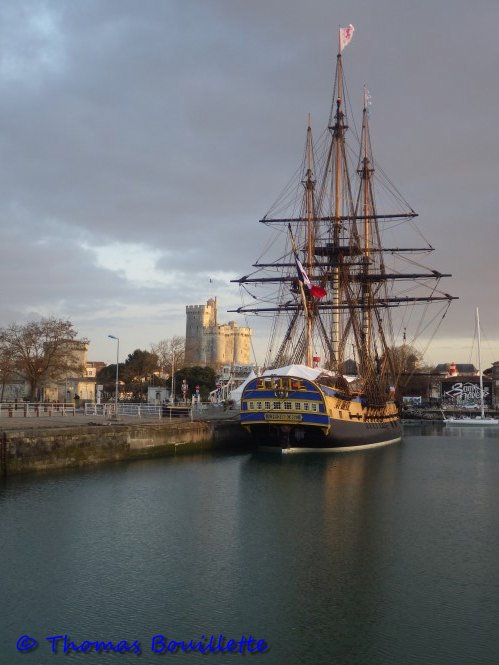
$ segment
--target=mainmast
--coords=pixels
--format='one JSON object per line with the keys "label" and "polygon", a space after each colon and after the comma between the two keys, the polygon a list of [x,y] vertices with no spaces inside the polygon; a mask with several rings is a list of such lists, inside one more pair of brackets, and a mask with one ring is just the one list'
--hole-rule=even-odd
{"label": "mainmast", "polygon": [[[342,207],[342,199],[341,195],[342,187],[341,168],[342,154],[344,147],[344,137],[347,126],[344,122],[344,115],[342,109],[342,87],[343,83],[341,49],[341,40],[337,57],[337,86],[335,123],[333,130],[335,157],[335,192],[334,199],[335,203],[333,229],[333,246],[339,249],[340,238]],[[332,337],[331,342],[334,356],[331,360],[331,367],[338,371],[340,362],[339,354],[340,338],[340,267],[339,263],[340,255],[338,254],[332,273]]]}
{"label": "mainmast", "polygon": [[323,174],[323,179],[319,198],[321,209],[325,209],[325,216],[331,216],[330,240],[332,252],[330,252],[331,266],[330,270],[331,306],[331,331],[329,367],[333,370],[340,372],[343,359],[344,344],[342,342],[342,268],[344,253],[341,245],[343,224],[346,217],[353,218],[353,207],[347,161],[345,140],[345,136],[348,126],[344,109],[345,98],[342,59],[342,51],[351,40],[354,29],[351,25],[346,28],[340,28],[338,34],[338,49],[335,82],[329,125],[331,136],[331,144]]}

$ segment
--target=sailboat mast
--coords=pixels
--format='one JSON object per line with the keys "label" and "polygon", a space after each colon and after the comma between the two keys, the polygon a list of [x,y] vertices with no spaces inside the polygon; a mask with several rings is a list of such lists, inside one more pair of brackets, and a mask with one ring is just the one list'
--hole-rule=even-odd
{"label": "sailboat mast", "polygon": [[483,381],[481,363],[481,340],[480,333],[479,310],[477,306],[476,311],[477,339],[478,343],[478,364],[479,374],[480,394],[481,416],[482,420],[484,417],[484,402],[483,385]]}

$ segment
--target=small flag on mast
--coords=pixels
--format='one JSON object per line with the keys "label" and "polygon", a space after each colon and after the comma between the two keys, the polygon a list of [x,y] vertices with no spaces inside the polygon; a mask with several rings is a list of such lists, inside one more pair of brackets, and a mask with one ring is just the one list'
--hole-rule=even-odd
{"label": "small flag on mast", "polygon": [[340,54],[345,47],[349,44],[352,38],[354,30],[354,26],[351,24],[347,27],[339,29],[339,42]]}

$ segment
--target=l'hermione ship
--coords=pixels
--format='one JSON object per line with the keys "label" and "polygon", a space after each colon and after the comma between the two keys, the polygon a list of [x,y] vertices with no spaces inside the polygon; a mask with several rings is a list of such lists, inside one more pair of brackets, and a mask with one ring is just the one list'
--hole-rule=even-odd
{"label": "l'hermione ship", "polygon": [[[434,249],[430,246],[401,248],[391,237],[392,231],[413,225],[416,214],[373,161],[369,129],[368,95],[365,91],[361,136],[352,161],[348,140],[342,52],[351,39],[354,26],[340,29],[333,102],[324,138],[314,145],[309,121],[302,164],[295,179],[297,187],[288,187],[261,222],[273,229],[279,242],[270,243],[271,252],[279,244],[277,255],[266,260],[265,254],[254,264],[255,272],[236,280],[252,301],[234,311],[270,316],[273,321],[266,361],[267,371],[248,382],[241,395],[241,424],[251,432],[258,443],[285,451],[310,450],[344,450],[375,447],[401,440],[400,414],[395,397],[398,379],[404,367],[404,349],[410,349],[416,338],[408,337],[408,322],[415,320],[415,308],[434,321],[442,320],[453,297],[439,290],[440,278],[450,276],[423,267],[415,257]],[[429,303],[440,303],[437,313],[427,314]],[[421,323],[419,333],[426,333],[426,323]]]}

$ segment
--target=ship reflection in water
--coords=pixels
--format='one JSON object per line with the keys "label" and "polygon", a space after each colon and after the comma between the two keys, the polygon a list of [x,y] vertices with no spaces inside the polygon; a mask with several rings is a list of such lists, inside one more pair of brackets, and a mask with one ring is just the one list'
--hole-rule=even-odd
{"label": "ship reflection in water", "polygon": [[[17,639],[25,633],[39,640],[39,662],[48,652],[45,637],[66,634],[77,644],[93,639],[140,641],[144,663],[153,662],[149,647],[155,634],[177,641],[220,635],[239,640],[243,636],[266,640],[268,652],[251,654],[251,662],[278,665],[348,663],[376,664],[496,662],[499,640],[494,617],[499,616],[499,596],[497,592],[499,536],[499,441],[488,431],[450,433],[440,426],[408,427],[400,445],[349,454],[284,456],[262,453],[152,460],[76,472],[6,479],[0,487],[2,518],[0,525],[5,575],[3,585],[10,612],[0,629],[4,662],[25,663],[26,657],[15,649]],[[220,663],[220,655],[190,652],[189,663]],[[86,661],[92,656],[75,653],[72,659]]]}

